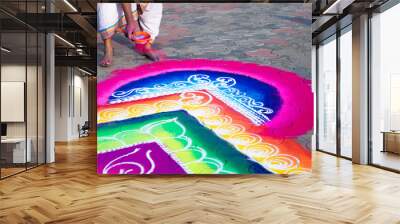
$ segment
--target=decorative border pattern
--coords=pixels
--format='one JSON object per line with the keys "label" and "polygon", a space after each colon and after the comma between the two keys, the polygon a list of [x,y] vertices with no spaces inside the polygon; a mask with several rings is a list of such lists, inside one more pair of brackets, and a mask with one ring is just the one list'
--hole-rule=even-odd
{"label": "decorative border pattern", "polygon": [[[293,140],[285,139],[279,146],[273,143],[275,141],[268,138],[261,133],[265,127],[259,126],[256,129],[247,123],[242,115],[226,106],[223,106],[223,102],[212,96],[213,95],[205,90],[196,91],[145,99],[99,107],[98,114],[98,124],[117,120],[121,120],[169,111],[181,110],[185,110],[200,121],[205,126],[213,130],[218,136],[234,145],[240,151],[261,164],[267,169],[275,173],[284,174],[296,172],[299,173],[310,168],[311,163],[307,162],[311,156],[307,150],[294,143]],[[291,145],[285,147],[286,143]]]}
{"label": "decorative border pattern", "polygon": [[[151,142],[155,142],[185,170],[188,174],[208,174],[212,173],[217,174],[222,173],[226,174],[243,173],[268,173],[268,171],[256,162],[251,160],[244,154],[237,152],[231,145],[217,137],[213,132],[203,126],[185,112],[181,111],[174,111],[165,113],[158,113],[138,118],[128,119],[106,123],[99,126],[99,131],[98,142],[99,146],[98,151],[98,156],[107,153],[119,151],[134,146]],[[193,137],[195,132],[200,132],[208,135],[207,140]],[[146,166],[135,161],[135,166],[140,167]],[[219,145],[218,149],[211,147],[214,145],[210,141]],[[119,127],[123,127],[123,131],[118,131]],[[155,165],[162,161],[154,161]],[[167,135],[165,130],[171,130]],[[192,134],[187,134],[190,129]],[[185,123],[191,125],[189,128]],[[144,139],[144,142],[137,139]],[[141,126],[142,122],[145,125]],[[140,135],[140,138],[135,137]]]}
{"label": "decorative border pattern", "polygon": [[256,125],[261,125],[271,119],[267,116],[274,112],[273,109],[264,106],[264,103],[256,101],[245,93],[234,87],[237,81],[231,77],[219,77],[214,80],[211,80],[209,75],[203,74],[194,74],[196,75],[191,75],[184,81],[177,81],[170,83],[155,84],[153,87],[143,87],[135,88],[125,91],[116,91],[112,93],[112,99],[108,102],[111,104],[131,101],[172,94],[190,91],[205,89],[217,96],[223,101],[230,105],[233,108],[245,115]]}

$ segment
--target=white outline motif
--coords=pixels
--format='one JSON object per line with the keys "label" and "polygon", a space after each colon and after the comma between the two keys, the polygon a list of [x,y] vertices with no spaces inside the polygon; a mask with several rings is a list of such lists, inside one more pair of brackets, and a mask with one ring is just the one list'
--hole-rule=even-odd
{"label": "white outline motif", "polygon": [[[175,101],[173,100],[166,100],[160,101],[154,104],[135,104],[125,109],[121,109],[114,108],[102,110],[99,116],[99,124],[104,119],[117,120],[121,118],[122,120],[131,117],[135,117],[167,111],[183,109],[196,118],[206,127],[213,129],[218,136],[233,144],[240,151],[272,172],[279,173],[283,173],[300,172],[300,162],[298,158],[292,155],[280,154],[280,150],[277,146],[264,142],[260,136],[246,131],[246,128],[239,124],[235,124],[230,116],[220,114],[222,110],[219,105],[212,104],[213,96],[205,91],[193,91],[191,92],[184,92],[180,94],[180,99]],[[173,109],[164,106],[168,103]],[[135,113],[131,113],[133,107]],[[285,160],[281,159],[287,157]],[[114,140],[119,141],[119,139]]]}
{"label": "white outline motif", "polygon": [[[186,131],[186,127],[175,118],[158,121],[147,124],[139,129],[133,130],[127,130],[117,133],[110,137],[99,137],[98,141],[117,141],[121,146],[116,148],[100,152],[98,154],[109,152],[122,149],[128,147],[136,146],[144,143],[143,142],[131,144],[125,142],[124,136],[131,135],[135,133],[146,134],[152,137],[152,141],[148,142],[155,142],[167,153],[188,173],[192,173],[190,166],[196,163],[203,163],[217,167],[216,168],[215,175],[222,172],[227,173],[234,173],[223,169],[224,165],[222,162],[216,159],[207,157],[207,152],[202,147],[192,146],[192,140],[185,135]],[[140,174],[149,174],[154,171],[156,165],[149,155],[145,155],[153,166],[146,173],[143,165],[135,162],[124,162],[113,164],[120,159],[138,152],[141,148],[135,148],[135,150],[126,154],[122,155],[111,161],[104,167],[103,172],[106,175],[111,168],[120,165],[125,165],[127,164],[137,166],[140,170]],[[169,137],[161,137],[152,133],[153,129],[161,125],[171,123],[171,122],[175,123],[182,131],[175,136]],[[190,152],[188,151],[197,152],[201,154],[200,158],[192,161],[184,162],[180,161],[177,154],[183,152]],[[175,150],[167,150],[163,143],[169,139],[177,139],[181,140],[185,143],[183,147]],[[129,172],[124,170],[120,171],[120,172],[125,173]],[[150,149],[147,153],[152,151]]]}
{"label": "white outline motif", "polygon": [[135,88],[125,91],[115,91],[111,96],[116,99],[110,99],[108,103],[112,104],[160,96],[205,89],[234,109],[247,117],[256,125],[261,125],[266,122],[270,121],[269,115],[274,112],[271,108],[265,107],[263,102],[258,102],[256,101],[245,93],[234,87],[236,84],[236,80],[231,77],[219,77],[214,80],[211,80],[209,75],[203,74],[195,74],[188,77],[186,81],[177,81],[167,84],[156,84],[152,87],[143,87]]}

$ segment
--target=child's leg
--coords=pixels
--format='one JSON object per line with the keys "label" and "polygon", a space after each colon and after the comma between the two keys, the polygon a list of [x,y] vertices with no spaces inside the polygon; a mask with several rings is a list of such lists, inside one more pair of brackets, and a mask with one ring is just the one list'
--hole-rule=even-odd
{"label": "child's leg", "polygon": [[113,52],[112,43],[112,39],[110,38],[108,38],[103,40],[104,44],[104,56],[100,63],[100,65],[104,67],[109,66],[111,65],[112,61]]}

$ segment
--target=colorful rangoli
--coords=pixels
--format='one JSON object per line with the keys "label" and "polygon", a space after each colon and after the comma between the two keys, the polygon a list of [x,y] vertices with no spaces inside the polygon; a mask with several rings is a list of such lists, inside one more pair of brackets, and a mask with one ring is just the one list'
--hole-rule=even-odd
{"label": "colorful rangoli", "polygon": [[270,67],[241,62],[195,59],[180,61],[171,60],[144,65],[134,68],[114,71],[110,78],[98,84],[98,174],[250,174],[273,173],[284,174],[299,173],[311,170],[311,152],[295,139],[313,128],[313,98],[309,81],[293,73]]}

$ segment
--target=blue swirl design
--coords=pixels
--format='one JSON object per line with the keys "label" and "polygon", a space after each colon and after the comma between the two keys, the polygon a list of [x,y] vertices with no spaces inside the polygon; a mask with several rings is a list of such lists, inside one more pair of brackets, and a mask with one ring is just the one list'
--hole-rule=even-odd
{"label": "blue swirl design", "polygon": [[247,117],[256,125],[261,125],[271,120],[279,110],[282,104],[282,100],[279,93],[275,87],[246,76],[221,72],[200,70],[196,71],[180,71],[164,73],[156,76],[146,78],[132,82],[122,86],[113,93],[109,98],[109,104],[131,101],[148,98],[179,93],[187,91],[193,91],[205,89],[234,109]]}

